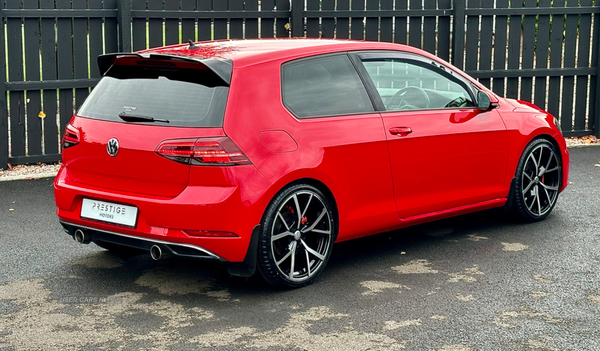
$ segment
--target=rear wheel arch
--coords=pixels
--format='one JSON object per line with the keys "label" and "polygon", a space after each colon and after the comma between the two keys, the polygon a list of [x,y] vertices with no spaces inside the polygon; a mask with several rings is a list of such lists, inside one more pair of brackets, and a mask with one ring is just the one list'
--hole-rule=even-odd
{"label": "rear wheel arch", "polygon": [[325,195],[331,206],[334,213],[335,218],[334,219],[339,228],[339,219],[338,206],[335,197],[329,187],[322,182],[313,178],[303,178],[295,181],[288,185],[299,184],[304,184],[311,185],[318,189]]}
{"label": "rear wheel arch", "polygon": [[314,178],[304,177],[306,178],[299,178],[280,186],[278,190],[271,196],[266,205],[265,208],[262,209],[263,213],[261,218],[263,218],[266,211],[268,207],[278,195],[286,189],[292,186],[299,184],[304,184],[313,186],[319,190],[325,195],[331,206],[334,213],[336,223],[337,223],[339,227],[339,211],[337,202],[335,196],[330,188],[323,182]]}
{"label": "rear wheel arch", "polygon": [[[309,284],[321,273],[330,257],[333,244],[337,238],[339,227],[336,201],[331,191],[324,183],[312,178],[300,178],[286,184],[274,194],[264,212],[261,222],[261,228],[257,244],[257,268],[265,280],[274,286],[286,288],[295,288]],[[295,222],[292,217],[298,216]]]}

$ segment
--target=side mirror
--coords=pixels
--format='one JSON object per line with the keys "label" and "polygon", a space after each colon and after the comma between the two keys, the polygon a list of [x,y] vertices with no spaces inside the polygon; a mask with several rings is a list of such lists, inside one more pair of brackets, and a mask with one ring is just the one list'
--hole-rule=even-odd
{"label": "side mirror", "polygon": [[490,97],[484,92],[483,91],[479,91],[477,95],[477,99],[478,107],[479,110],[486,111],[490,109],[492,105],[491,102]]}

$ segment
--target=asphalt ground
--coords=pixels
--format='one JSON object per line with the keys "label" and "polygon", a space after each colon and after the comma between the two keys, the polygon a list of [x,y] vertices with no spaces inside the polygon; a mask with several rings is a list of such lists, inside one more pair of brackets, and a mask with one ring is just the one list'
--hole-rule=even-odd
{"label": "asphalt ground", "polygon": [[78,245],[63,232],[55,216],[51,179],[0,182],[0,350],[181,350],[200,349],[223,350],[399,350],[600,350],[600,166],[600,147],[571,149],[571,182],[551,216],[541,223],[521,224],[493,211],[461,217],[335,245],[327,268],[313,285],[290,291],[274,291],[258,279],[231,278],[222,264],[176,259],[154,262],[146,255],[126,258],[111,254],[93,245]]}

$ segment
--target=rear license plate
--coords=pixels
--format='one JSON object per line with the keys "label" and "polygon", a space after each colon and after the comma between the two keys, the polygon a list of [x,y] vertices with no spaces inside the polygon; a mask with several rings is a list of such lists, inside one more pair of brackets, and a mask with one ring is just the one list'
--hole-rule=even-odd
{"label": "rear license plate", "polygon": [[136,223],[138,210],[136,207],[89,199],[83,199],[81,211],[81,217],[83,218],[118,224],[131,227],[135,227]]}

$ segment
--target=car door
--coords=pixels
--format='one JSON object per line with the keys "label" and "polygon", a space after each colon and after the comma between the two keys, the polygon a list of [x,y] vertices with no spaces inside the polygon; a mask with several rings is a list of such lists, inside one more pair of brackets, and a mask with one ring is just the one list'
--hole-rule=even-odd
{"label": "car door", "polygon": [[273,174],[289,173],[291,169],[305,169],[311,172],[300,171],[298,177],[320,177],[330,188],[335,198],[339,217],[339,240],[345,240],[396,228],[399,222],[392,193],[393,189],[385,132],[381,116],[375,107],[355,66],[346,52],[312,56],[284,63],[281,68],[282,94],[282,104],[294,118],[279,119],[278,127],[287,131],[298,144],[298,151],[265,159],[257,165],[267,178],[275,182]]}
{"label": "car door", "polygon": [[507,158],[507,132],[499,114],[494,110],[482,111],[477,108],[474,97],[475,90],[471,83],[447,67],[417,55],[375,52],[356,55],[362,64],[361,70],[367,79],[373,95],[380,98],[380,108],[388,142],[393,181],[394,194],[399,216],[404,219],[475,204],[503,197],[503,186],[506,174]]}

